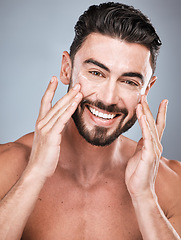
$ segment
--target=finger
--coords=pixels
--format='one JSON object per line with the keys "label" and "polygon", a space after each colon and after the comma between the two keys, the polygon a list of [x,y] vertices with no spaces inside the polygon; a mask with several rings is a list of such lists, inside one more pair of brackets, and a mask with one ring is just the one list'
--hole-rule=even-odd
{"label": "finger", "polygon": [[[156,142],[153,134],[147,121],[146,116],[143,116],[141,120],[142,128],[142,133],[144,141],[144,147],[145,151],[143,151],[142,158],[142,159],[147,161],[147,163],[151,163],[148,165],[152,166],[153,175],[153,182],[155,182],[159,165],[159,160],[161,156],[161,151],[163,151],[159,148],[158,147],[157,142]],[[151,170],[150,168],[149,172]]]}
{"label": "finger", "polygon": [[[144,142],[143,138],[141,138],[138,143],[134,154],[136,154],[142,150],[144,143]],[[138,161],[139,161],[139,160],[138,159]]]}
{"label": "finger", "polygon": [[147,119],[147,116],[144,114],[143,109],[141,104],[138,104],[136,111],[138,120],[141,128],[142,133],[143,141],[141,141],[139,145],[140,145],[141,148],[141,143],[143,147],[144,144],[144,139],[150,139],[156,146],[157,142],[155,138],[154,133],[153,133],[149,123]]}
{"label": "finger", "polygon": [[159,164],[159,160],[161,156],[162,150],[162,146],[158,145],[154,136],[151,130],[145,115],[143,115],[140,120],[140,124],[142,131],[143,139],[144,143],[143,144],[145,151],[143,151],[143,160],[145,157],[145,159],[147,158],[149,162],[155,166],[157,168]]}
{"label": "finger", "polygon": [[159,137],[157,129],[155,122],[155,121],[152,114],[148,104],[147,101],[146,97],[147,96],[143,95],[141,100],[142,108],[143,108],[143,112],[146,116],[146,119],[153,135],[158,145],[159,145]]}
{"label": "finger", "polygon": [[136,110],[136,112],[138,120],[140,119],[143,114],[144,116],[142,105],[140,104],[138,104]]}
{"label": "finger", "polygon": [[167,112],[168,100],[166,99],[162,101],[159,107],[157,116],[156,121],[156,125],[158,133],[158,134],[160,141],[163,135],[164,130],[166,125],[166,114]]}
{"label": "finger", "polygon": [[57,118],[56,122],[53,124],[52,129],[52,133],[61,133],[67,122],[68,122],[72,115],[74,113],[83,97],[84,96],[80,93],[79,93],[76,98],[74,98],[73,102],[66,108],[63,114],[61,114],[61,116]]}
{"label": "finger", "polygon": [[146,174],[150,175],[150,173],[152,173],[153,181],[155,181],[158,168],[159,164],[159,149],[158,149],[155,141],[154,140],[152,133],[145,115],[141,115],[141,116],[138,120],[142,131],[143,141],[143,147],[141,153],[141,160],[137,166],[137,168],[136,170],[141,173],[143,168],[142,169],[143,164],[145,165],[144,170],[144,174]]}
{"label": "finger", "polygon": [[[65,116],[67,121],[69,120],[72,114],[72,105],[75,106],[73,105],[78,105],[82,99],[83,95],[79,92],[76,96],[65,104],[60,110],[55,113],[45,126],[44,129],[48,129],[45,131],[47,131],[52,128],[53,128],[53,127],[59,118],[60,118],[62,122],[59,124],[62,125],[63,125],[63,128],[65,123],[62,119],[64,119],[64,114]],[[61,130],[61,126],[60,127]]]}
{"label": "finger", "polygon": [[[138,118],[143,115],[147,116],[146,117],[146,121],[149,127],[149,130],[152,137],[152,140],[154,144],[155,151],[159,154],[158,152],[162,152],[163,148],[160,141],[156,125],[155,121],[150,110],[147,102],[146,99],[145,100],[143,96],[142,99],[143,97],[142,102],[142,104],[139,108],[139,104],[137,110],[137,114]],[[141,107],[142,105],[142,109],[140,110],[139,110]]]}
{"label": "finger", "polygon": [[147,120],[146,115],[142,115],[139,120],[138,119],[141,128],[143,140],[143,146],[145,150],[149,152],[153,152],[154,148],[154,143],[150,127]]}
{"label": "finger", "polygon": [[41,103],[38,119],[39,120],[40,120],[45,117],[45,116],[50,109],[51,109],[52,105],[52,101],[55,94],[56,89],[58,85],[58,81],[57,77],[53,76],[51,79],[51,80],[45,92],[45,93],[42,98]]}
{"label": "finger", "polygon": [[144,146],[145,148],[144,144],[145,146],[145,140],[147,145],[147,141],[152,141],[152,137],[151,130],[147,121],[146,116],[143,112],[142,105],[140,104],[138,104],[136,111],[139,124],[141,128],[142,134],[142,141],[140,141],[139,146],[140,148]]}
{"label": "finger", "polygon": [[42,127],[47,124],[50,120],[60,116],[66,109],[69,105],[71,105],[73,101],[76,97],[80,90],[80,84],[76,84],[71,90],[56,103],[47,114],[41,122]]}

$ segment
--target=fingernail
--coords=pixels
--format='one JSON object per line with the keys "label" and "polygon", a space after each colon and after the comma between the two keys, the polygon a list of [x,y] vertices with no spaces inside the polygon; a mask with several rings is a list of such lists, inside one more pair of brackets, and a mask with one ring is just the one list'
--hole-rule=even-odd
{"label": "fingernail", "polygon": [[54,77],[52,77],[50,81],[52,84],[54,81]]}
{"label": "fingernail", "polygon": [[52,83],[57,79],[55,78],[57,77],[53,76],[50,81]]}
{"label": "fingernail", "polygon": [[73,90],[78,90],[80,85],[78,84],[76,84],[73,88]]}
{"label": "fingernail", "polygon": [[147,104],[147,99],[146,95],[142,95],[142,99],[144,103],[145,101]]}

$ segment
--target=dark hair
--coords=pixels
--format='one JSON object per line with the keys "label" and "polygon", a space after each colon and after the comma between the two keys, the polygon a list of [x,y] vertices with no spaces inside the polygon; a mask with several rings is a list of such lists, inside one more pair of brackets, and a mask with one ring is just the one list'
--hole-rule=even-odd
{"label": "dark hair", "polygon": [[155,72],[157,55],[158,55],[160,47],[162,44],[156,32],[149,19],[138,10],[133,7],[124,4],[111,2],[107,2],[99,5],[93,5],[88,8],[79,18],[75,26],[75,35],[74,39],[70,48],[70,56],[73,64],[74,57],[77,52],[80,48],[82,44],[86,39],[89,34],[94,33],[101,33],[101,34],[121,39],[131,43],[137,43],[146,46],[150,50],[151,54],[151,61],[153,72]]}

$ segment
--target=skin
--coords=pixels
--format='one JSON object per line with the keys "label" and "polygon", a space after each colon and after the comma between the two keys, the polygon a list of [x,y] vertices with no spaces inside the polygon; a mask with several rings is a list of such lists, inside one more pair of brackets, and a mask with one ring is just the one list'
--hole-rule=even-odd
{"label": "skin", "polygon": [[[2,200],[0,206],[0,223],[2,227],[0,234],[4,239],[23,239],[29,240],[54,239],[131,239],[163,239],[179,239],[181,220],[181,209],[180,205],[181,197],[180,183],[181,179],[181,167],[179,162],[171,161],[161,157],[162,151],[161,139],[164,131],[166,116],[167,100],[162,101],[159,107],[156,123],[154,120],[145,97],[157,78],[152,76],[152,71],[150,63],[150,52],[144,46],[122,42],[112,38],[98,34],[91,34],[75,56],[73,70],[68,52],[64,52],[62,58],[61,79],[64,84],[69,84],[72,78],[72,89],[52,107],[52,102],[58,83],[57,77],[53,77],[42,99],[41,106],[34,133],[25,136],[13,143],[1,145],[0,166],[1,171],[0,192]],[[111,144],[105,147],[93,146],[81,137],[71,117],[77,107],[80,112],[79,102],[85,97],[93,101],[100,100],[106,105],[115,104],[119,107],[127,107],[128,113],[124,123],[132,117],[135,111],[142,131],[142,139],[137,143],[125,137],[121,136]],[[86,107],[82,116],[90,132],[97,125],[106,127],[110,135],[118,125],[121,115],[113,120],[102,120],[92,115]],[[129,81],[141,81],[136,77],[125,77],[124,73],[136,72],[143,76],[144,81],[142,85],[146,93],[141,97],[141,88],[131,89]],[[91,58],[103,64],[111,71],[103,69],[92,63],[85,64],[85,60]],[[98,77],[95,71],[101,73]],[[97,80],[90,81],[90,77]],[[145,223],[149,225],[149,229]]]}

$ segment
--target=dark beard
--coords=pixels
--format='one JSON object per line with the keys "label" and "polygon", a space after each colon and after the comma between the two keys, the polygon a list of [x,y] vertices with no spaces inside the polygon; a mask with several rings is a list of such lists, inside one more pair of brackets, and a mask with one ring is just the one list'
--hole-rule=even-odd
{"label": "dark beard", "polygon": [[[80,112],[79,112],[78,108],[72,116],[72,117],[77,128],[81,136],[88,142],[93,145],[98,146],[106,146],[110,144],[116,139],[123,133],[127,131],[133,126],[137,119],[136,112],[134,113],[132,118],[126,122],[127,123],[123,126],[122,126],[124,120],[128,114],[128,110],[126,108],[122,109],[118,108],[117,105],[112,105],[106,106],[102,102],[98,101],[94,102],[89,101],[91,100],[83,99],[80,104]],[[122,117],[120,122],[117,127],[113,133],[109,135],[107,134],[108,130],[107,128],[98,126],[95,126],[93,130],[89,131],[86,126],[86,123],[84,123],[82,115],[85,108],[87,104],[89,104],[98,108],[106,111],[112,113],[118,113],[122,114]]]}

